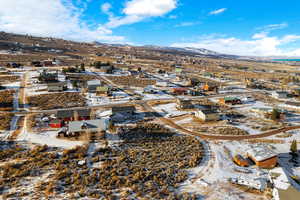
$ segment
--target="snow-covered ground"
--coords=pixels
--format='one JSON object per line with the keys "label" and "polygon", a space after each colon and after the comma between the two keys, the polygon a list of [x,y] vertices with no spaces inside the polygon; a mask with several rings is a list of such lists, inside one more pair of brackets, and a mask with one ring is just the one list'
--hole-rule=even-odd
{"label": "snow-covered ground", "polygon": [[140,95],[144,97],[143,99],[146,100],[150,100],[154,99],[152,100],[159,99],[170,99],[174,98],[173,96],[166,94],[163,92],[159,92],[155,94],[143,93],[144,92],[140,90],[136,90],[135,92]]}
{"label": "snow-covered ground", "polygon": [[163,113],[169,117],[173,117],[187,114],[189,114],[192,112],[181,111],[176,108],[177,106],[177,104],[175,103],[171,103],[167,104],[161,104],[153,107],[155,110],[161,113]]}
{"label": "snow-covered ground", "polygon": [[25,130],[19,135],[18,140],[21,141],[25,141],[36,144],[43,145],[47,145],[51,147],[57,147],[66,148],[68,149],[73,148],[77,146],[82,145],[85,143],[81,141],[73,141],[61,139],[56,138],[57,134],[57,131],[49,131],[41,132],[37,134],[28,132]]}

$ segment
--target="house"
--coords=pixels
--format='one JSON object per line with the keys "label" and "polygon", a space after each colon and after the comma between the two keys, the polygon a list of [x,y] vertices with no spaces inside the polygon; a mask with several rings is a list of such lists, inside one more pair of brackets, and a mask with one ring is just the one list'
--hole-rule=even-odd
{"label": "house", "polygon": [[61,92],[67,89],[67,83],[65,82],[59,82],[55,83],[56,82],[52,83],[49,83],[47,84],[48,92]]}
{"label": "house", "polygon": [[144,93],[153,94],[157,93],[157,90],[151,85],[147,85],[149,86],[145,87],[143,91]]}
{"label": "house", "polygon": [[134,114],[136,110],[135,106],[115,106],[117,107],[112,107],[112,115],[119,114]]}
{"label": "house", "polygon": [[43,83],[54,82],[58,82],[58,73],[56,72],[52,73],[54,72],[48,72],[47,70],[43,70],[40,74],[38,78],[39,81]]}
{"label": "house", "polygon": [[244,186],[258,190],[263,191],[267,188],[267,180],[263,178],[254,178],[239,176],[241,177],[234,178],[230,178],[229,180],[231,183],[240,185]]}
{"label": "house", "polygon": [[244,157],[239,154],[238,154],[233,157],[233,161],[238,165],[242,167],[248,167],[249,166],[249,162]]}
{"label": "house", "polygon": [[225,104],[229,104],[233,105],[242,104],[242,102],[240,98],[236,97],[225,97],[220,99],[219,98],[219,103],[224,105]]}
{"label": "house", "polygon": [[156,82],[156,86],[161,87],[167,87],[168,86],[168,82],[164,81],[160,81],[160,80]]}
{"label": "house", "polygon": [[92,93],[96,93],[97,89],[97,87],[101,87],[101,81],[99,80],[90,80],[92,81],[88,81],[87,84],[88,91]]}
{"label": "house", "polygon": [[42,67],[42,63],[39,61],[32,61],[31,64],[32,66],[37,67]]}
{"label": "house", "polygon": [[177,95],[184,95],[188,93],[188,89],[186,88],[171,88],[170,91],[172,94]]}
{"label": "house", "polygon": [[288,93],[284,91],[273,91],[272,93],[272,97],[275,98],[279,99],[282,98],[287,98],[288,97]]}
{"label": "house", "polygon": [[59,120],[65,121],[65,122],[77,120],[78,121],[85,120],[89,120],[91,117],[91,110],[89,109],[83,109],[79,110],[61,110],[57,111],[56,118]]}
{"label": "house", "polygon": [[203,121],[218,121],[220,118],[220,114],[216,111],[211,109],[209,110],[204,109],[202,110],[196,111],[195,113],[195,117],[196,117],[202,120]]}
{"label": "house", "polygon": [[176,104],[177,102],[177,108],[182,109],[192,109],[194,107],[191,100],[187,99],[179,99],[181,98],[177,99]]}
{"label": "house", "polygon": [[273,108],[271,107],[253,107],[251,110],[251,111],[261,115],[264,116],[268,114],[271,114],[273,110]]}
{"label": "house", "polygon": [[49,60],[44,60],[43,62],[42,60],[43,66],[48,67],[49,66],[53,66],[53,64],[54,66],[53,61]]}
{"label": "house", "polygon": [[108,120],[104,119],[98,119],[94,120],[76,121],[69,122],[69,125],[68,123],[67,128],[62,129],[58,132],[58,136],[63,135],[66,137],[71,136],[80,136],[81,134],[88,133],[97,133],[105,131],[108,129]]}
{"label": "house", "polygon": [[257,144],[255,145],[249,145],[249,147],[246,151],[247,156],[259,167],[262,168],[274,168],[277,164],[277,155],[270,147],[266,145],[261,145]]}
{"label": "house", "polygon": [[217,93],[219,89],[218,86],[210,84],[210,86],[207,82],[205,85],[203,85],[202,89],[205,91],[213,91]]}
{"label": "house", "polygon": [[96,96],[108,96],[110,92],[109,88],[105,86],[101,87],[102,86],[96,88]]}

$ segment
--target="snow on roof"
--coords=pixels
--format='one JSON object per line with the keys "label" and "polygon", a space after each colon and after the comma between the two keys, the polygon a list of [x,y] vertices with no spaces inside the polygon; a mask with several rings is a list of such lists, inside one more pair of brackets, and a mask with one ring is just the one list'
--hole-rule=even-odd
{"label": "snow on roof", "polygon": [[96,120],[77,121],[73,121],[69,122],[68,127],[69,127],[69,131],[72,132],[90,131],[92,132],[95,131],[102,131],[107,129],[107,120],[103,119],[98,119]]}
{"label": "snow on roof", "polygon": [[246,152],[247,152],[247,154],[257,161],[263,161],[274,157],[278,155],[266,145],[262,145],[256,144],[254,145],[249,145],[249,147]]}
{"label": "snow on roof", "polygon": [[91,80],[86,83],[89,85],[100,85],[101,84],[100,80],[94,79],[96,80]]}

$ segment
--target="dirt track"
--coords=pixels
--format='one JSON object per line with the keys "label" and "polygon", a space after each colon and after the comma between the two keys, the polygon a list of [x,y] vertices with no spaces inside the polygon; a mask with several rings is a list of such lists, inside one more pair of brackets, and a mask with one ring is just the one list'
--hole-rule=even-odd
{"label": "dirt track", "polygon": [[[286,127],[274,130],[263,132],[259,134],[252,135],[234,136],[211,135],[202,134],[200,133],[188,130],[180,126],[173,121],[171,120],[160,116],[159,120],[163,122],[163,123],[184,133],[195,136],[200,137],[204,139],[215,140],[242,140],[255,139],[262,138],[278,134],[284,132],[292,130],[300,129],[300,126]],[[147,110],[151,112],[156,113],[159,115],[153,108],[146,103],[141,105]]]}

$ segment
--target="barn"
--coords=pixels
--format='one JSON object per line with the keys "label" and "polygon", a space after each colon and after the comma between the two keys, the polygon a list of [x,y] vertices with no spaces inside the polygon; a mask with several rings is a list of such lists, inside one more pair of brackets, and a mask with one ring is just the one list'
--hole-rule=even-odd
{"label": "barn", "polygon": [[261,145],[257,144],[258,145],[253,145],[249,146],[248,150],[246,151],[248,158],[252,160],[258,167],[267,169],[274,168],[277,164],[277,155],[269,146],[265,145]]}

